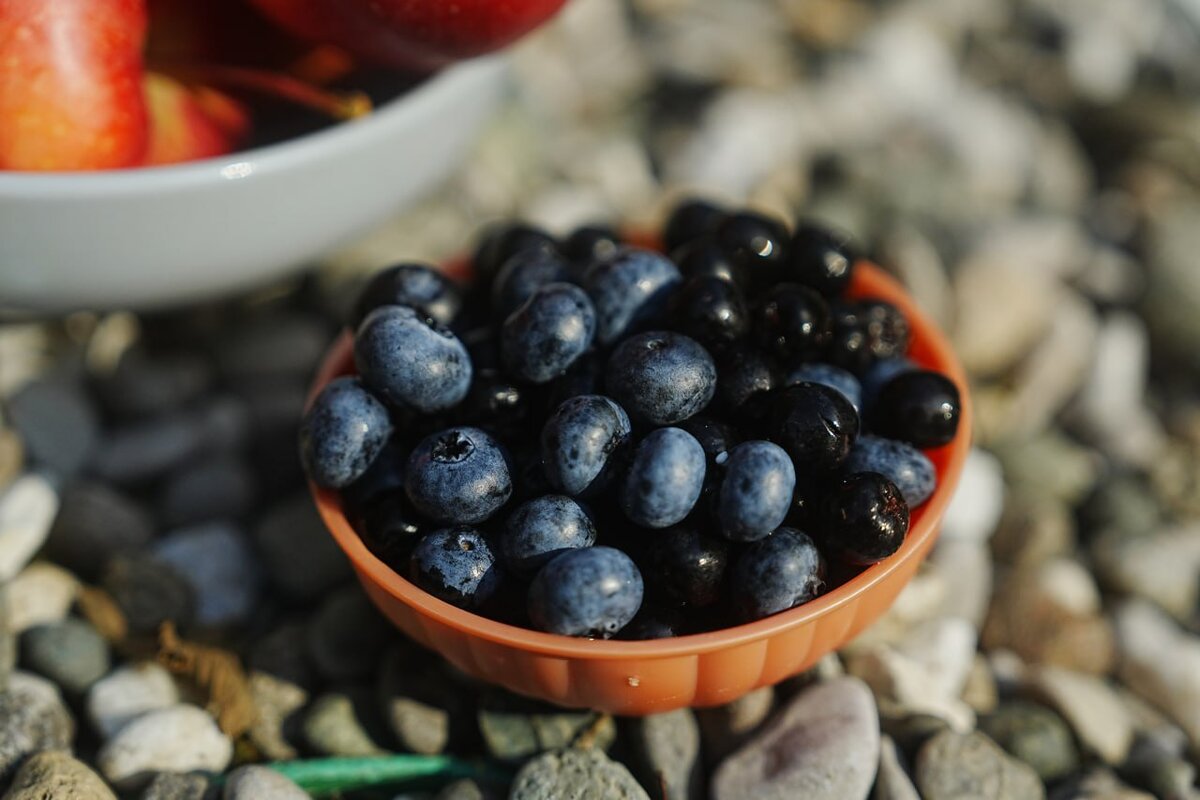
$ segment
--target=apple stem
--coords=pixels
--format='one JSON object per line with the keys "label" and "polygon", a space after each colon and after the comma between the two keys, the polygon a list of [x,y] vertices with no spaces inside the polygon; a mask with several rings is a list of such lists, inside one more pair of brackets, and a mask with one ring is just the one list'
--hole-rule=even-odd
{"label": "apple stem", "polygon": [[220,65],[172,65],[159,68],[164,72],[182,81],[259,92],[307,107],[339,120],[351,119],[365,115],[371,111],[372,103],[368,95],[360,91],[350,91],[340,92],[319,88],[307,82],[285,74],[250,68]]}

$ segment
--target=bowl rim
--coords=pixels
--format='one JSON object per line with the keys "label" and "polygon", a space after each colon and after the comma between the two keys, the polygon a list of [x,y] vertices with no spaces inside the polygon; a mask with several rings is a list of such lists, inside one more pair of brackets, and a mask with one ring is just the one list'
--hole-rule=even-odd
{"label": "bowl rim", "polygon": [[146,194],[178,190],[251,177],[265,172],[282,172],[301,164],[323,159],[343,150],[352,149],[412,119],[419,119],[448,87],[485,79],[508,68],[504,54],[493,54],[458,63],[425,77],[410,90],[385,102],[363,117],[335,123],[307,134],[221,156],[165,165],[104,170],[51,172],[0,170],[0,198],[41,199],[92,197],[109,197],[115,194]]}
{"label": "bowl rim", "polygon": [[[470,636],[544,656],[580,660],[658,659],[715,652],[761,640],[806,625],[850,604],[886,580],[906,562],[924,552],[938,534],[942,518],[957,485],[972,442],[972,405],[964,371],[941,329],[921,311],[900,283],[871,262],[859,261],[850,293],[855,296],[881,298],[897,305],[908,318],[915,342],[919,340],[929,356],[917,363],[947,375],[959,389],[961,401],[960,426],[953,442],[927,452],[938,452],[944,463],[934,494],[913,512],[910,528],[899,551],[810,602],[759,620],[709,632],[652,640],[598,640],[577,638],[527,629],[486,618],[433,597],[397,573],[370,552],[345,515],[338,492],[308,484],[324,524],[360,576],[415,611]],[[314,379],[307,401],[309,405],[327,382],[347,373],[347,363],[352,363],[352,339],[349,331],[343,331],[331,346]]]}

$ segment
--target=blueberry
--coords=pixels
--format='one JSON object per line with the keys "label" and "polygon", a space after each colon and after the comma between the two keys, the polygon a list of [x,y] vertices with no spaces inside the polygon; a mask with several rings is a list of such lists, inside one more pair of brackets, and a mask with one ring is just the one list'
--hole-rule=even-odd
{"label": "blueberry", "polygon": [[617,633],[633,619],[641,606],[644,588],[642,577],[632,560],[619,550],[604,545],[567,551],[555,557],[540,570],[532,581],[528,596],[528,610],[532,623],[541,630],[562,635],[607,638]]}
{"label": "blueberry", "polygon": [[909,509],[896,485],[882,475],[874,472],[862,472],[849,475],[827,486],[820,502],[819,514],[822,537],[830,553],[852,564],[863,565],[875,563],[895,553],[902,544],[909,527]]}
{"label": "blueberry", "polygon": [[722,534],[727,538],[736,541],[754,541],[766,537],[782,524],[790,509],[796,482],[795,469],[787,453],[777,445],[764,441],[750,441],[737,445],[730,453],[724,467],[724,475],[717,497],[717,516]]}
{"label": "blueberry", "polygon": [[343,377],[330,382],[316,398],[304,417],[300,432],[300,449],[301,459],[310,478],[319,486],[326,488],[343,488],[351,484],[366,472],[387,443],[392,431],[392,425],[386,408],[357,378]]}
{"label": "blueberry", "polygon": [[605,375],[607,390],[634,418],[658,425],[669,425],[695,415],[710,402],[716,389],[717,371],[711,356],[698,342],[682,334],[656,331],[633,336],[622,342],[610,356]]}
{"label": "blueberry", "polygon": [[892,358],[875,362],[866,370],[861,379],[863,401],[859,408],[868,412],[874,408],[880,391],[891,379],[903,373],[920,369],[917,365],[906,358]]}
{"label": "blueberry", "polygon": [[611,344],[634,330],[662,319],[666,314],[670,297],[682,280],[678,268],[667,258],[655,252],[634,248],[624,248],[608,259],[596,262],[585,272],[584,285],[595,306],[597,313],[597,341],[603,345]]}
{"label": "blueberry", "polygon": [[449,326],[455,321],[463,305],[462,293],[455,284],[434,268],[423,264],[406,263],[392,266],[377,273],[369,280],[361,291],[355,305],[351,322],[353,328],[357,328],[368,313],[376,308],[387,305],[404,305],[415,309],[444,326]]}
{"label": "blueberry", "polygon": [[618,638],[626,640],[647,640],[677,637],[684,634],[686,630],[686,622],[680,609],[655,607],[644,604],[630,623],[620,631]]}
{"label": "blueberry", "polygon": [[410,455],[406,468],[406,491],[415,508],[428,517],[446,523],[475,524],[485,521],[508,500],[513,490],[507,458],[500,444],[479,428],[459,427],[428,436],[420,442]]}
{"label": "blueberry", "polygon": [[906,441],[920,448],[927,448],[945,445],[953,440],[957,432],[961,408],[960,396],[956,385],[943,375],[932,371],[921,370],[902,373],[883,386],[873,412],[874,431],[884,437]]}
{"label": "blueberry", "polygon": [[835,303],[832,308],[832,331],[825,354],[825,360],[856,375],[864,375],[874,363],[875,359],[870,347],[866,321],[858,307],[852,304]]}
{"label": "blueberry", "polygon": [[708,346],[718,345],[739,340],[745,336],[750,326],[749,317],[744,300],[737,286],[718,277],[709,275],[688,278],[673,299],[672,317],[677,330]]}
{"label": "blueberry", "polygon": [[550,383],[547,401],[551,410],[558,407],[564,400],[582,395],[600,394],[603,390],[604,358],[593,350],[577,359],[565,373]]}
{"label": "blueberry", "polygon": [[408,451],[397,439],[395,435],[384,446],[372,462],[369,468],[356,480],[341,490],[342,501],[348,513],[353,514],[366,507],[379,497],[391,494],[398,490],[403,493],[404,472]]}
{"label": "blueberry", "polygon": [[937,475],[933,463],[919,450],[905,442],[895,441],[874,436],[865,435],[859,437],[842,468],[848,473],[871,472],[882,474],[895,484],[910,509],[922,504],[930,497],[936,486]]}
{"label": "blueberry", "polygon": [[844,293],[852,278],[856,259],[849,237],[839,232],[811,223],[803,223],[797,227],[791,242],[787,274],[789,279],[798,281],[813,288],[829,299],[838,297]]}
{"label": "blueberry", "polygon": [[564,283],[551,283],[539,288],[505,320],[500,331],[502,356],[507,369],[518,378],[540,384],[561,376],[591,345],[595,333],[596,317],[591,301],[583,290],[576,286]]}
{"label": "blueberry", "polygon": [[680,526],[667,529],[646,538],[640,559],[644,572],[654,578],[648,590],[666,603],[674,605],[685,605],[697,608],[711,606],[720,599],[729,558],[729,544],[724,540],[704,534],[693,528]]}
{"label": "blueberry", "polygon": [[591,519],[579,504],[569,497],[558,495],[548,495],[523,503],[508,517],[500,543],[500,552],[506,566],[517,575],[529,577],[555,556],[569,549],[589,547],[596,542],[596,529]]}
{"label": "blueberry", "polygon": [[867,346],[874,360],[892,359],[903,357],[907,350],[910,338],[910,330],[908,320],[896,306],[883,300],[871,299],[860,301],[858,305],[859,315],[865,328]]}
{"label": "blueberry", "polygon": [[410,578],[415,585],[441,600],[466,609],[477,609],[483,605],[496,593],[502,582],[501,570],[485,537],[478,531],[469,527],[461,526],[438,530],[428,535],[416,546],[411,557]]}
{"label": "blueberry", "polygon": [[794,283],[778,284],[765,292],[756,302],[753,314],[754,337],[759,346],[781,359],[811,359],[822,353],[831,338],[831,312],[828,304],[822,296],[810,288]]}
{"label": "blueberry", "polygon": [[465,347],[451,332],[405,306],[385,306],[372,311],[359,327],[354,343],[355,363],[365,384],[391,404],[427,413],[448,409],[461,401],[469,390],[472,374],[472,366]]}
{"label": "blueberry", "polygon": [[605,259],[614,255],[621,246],[621,241],[617,232],[609,226],[589,225],[575,229],[565,241],[563,247],[564,254],[575,263],[586,267],[595,261]]}
{"label": "blueberry", "polygon": [[697,439],[705,453],[707,473],[715,477],[719,472],[717,468],[725,464],[729,451],[741,441],[740,437],[730,425],[711,416],[697,415],[679,423],[676,427],[683,429]]}
{"label": "blueberry", "polygon": [[497,369],[477,370],[468,395],[455,410],[455,419],[457,423],[481,428],[490,433],[506,438],[524,435],[533,412],[533,404],[528,387],[517,384],[503,376]]}
{"label": "blueberry", "polygon": [[720,247],[713,236],[707,235],[694,240],[672,252],[672,258],[677,264],[685,279],[714,277],[741,287],[745,285],[745,269]]}
{"label": "blueberry", "polygon": [[714,232],[716,243],[746,272],[751,292],[767,288],[780,280],[789,249],[789,236],[786,226],[781,222],[764,214],[748,211],[742,211],[727,216],[717,227]]}
{"label": "blueberry", "polygon": [[767,537],[751,544],[739,555],[731,569],[731,599],[738,617],[747,622],[773,615],[814,599],[825,590],[826,563],[821,553],[810,537],[796,529],[784,527]]}
{"label": "blueberry", "polygon": [[664,225],[663,242],[666,252],[673,252],[682,246],[714,230],[726,215],[723,209],[712,203],[698,199],[688,199],[676,206]]}
{"label": "blueberry", "polygon": [[783,390],[772,401],[770,425],[771,438],[779,443],[791,456],[798,471],[813,474],[830,471],[838,468],[846,458],[859,432],[859,417],[853,406],[840,392],[827,386],[814,383],[801,383]]}
{"label": "blueberry", "polygon": [[855,376],[842,368],[829,364],[815,363],[802,363],[786,371],[784,381],[785,387],[807,382],[825,385],[841,393],[861,415],[863,407],[863,387]]}
{"label": "blueberry", "polygon": [[575,276],[568,262],[555,252],[537,249],[518,253],[504,263],[493,284],[492,295],[493,311],[497,319],[503,321],[526,301],[540,287],[555,283],[570,283]]}
{"label": "blueberry", "polygon": [[518,253],[532,251],[557,252],[557,245],[553,237],[539,228],[523,223],[509,223],[495,226],[486,231],[482,237],[473,259],[473,265],[477,280],[486,285],[493,281],[507,261]]}
{"label": "blueberry", "polygon": [[428,532],[418,516],[414,514],[403,491],[394,491],[375,499],[363,509],[359,525],[363,542],[374,555],[398,572],[404,573],[412,553],[424,534]]}
{"label": "blueberry", "polygon": [[631,424],[626,412],[614,400],[598,395],[582,395],[564,401],[547,420],[541,435],[542,456],[548,481],[556,490],[572,496],[578,496],[602,489],[611,473],[610,462],[616,463],[630,438]]}
{"label": "blueberry", "polygon": [[661,428],[651,432],[637,447],[625,478],[620,496],[621,507],[630,520],[643,527],[662,528],[677,524],[684,519],[696,504],[703,486],[706,468],[704,451],[694,437],[679,428]]}
{"label": "blueberry", "polygon": [[718,374],[717,387],[718,399],[729,416],[739,421],[759,418],[765,413],[766,405],[771,394],[779,385],[779,371],[773,359],[754,348],[740,344],[720,349],[717,355],[717,368]]}

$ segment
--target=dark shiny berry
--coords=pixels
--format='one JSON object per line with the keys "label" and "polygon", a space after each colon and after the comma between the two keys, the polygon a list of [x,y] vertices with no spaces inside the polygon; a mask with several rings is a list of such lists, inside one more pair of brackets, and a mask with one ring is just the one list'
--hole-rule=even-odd
{"label": "dark shiny berry", "polygon": [[472,365],[465,347],[455,335],[432,320],[405,306],[383,306],[367,314],[354,339],[354,360],[364,384],[392,405],[427,413],[449,409],[461,401],[469,389],[472,376]]}
{"label": "dark shiny berry", "polygon": [[568,399],[558,406],[543,427],[541,438],[541,453],[547,481],[558,491],[572,496],[589,495],[603,489],[620,463],[631,438],[631,423],[624,409],[613,400],[599,395],[583,395]]}
{"label": "dark shiny berry", "polygon": [[792,238],[787,271],[788,279],[798,281],[813,288],[828,298],[840,297],[844,293],[852,278],[856,259],[849,237],[839,232],[811,223],[799,225]]}
{"label": "dark shiny berry", "polygon": [[858,306],[851,304],[835,303],[832,308],[832,333],[823,359],[856,375],[864,375],[876,361],[871,349],[867,326]]}
{"label": "dark shiny berry", "polygon": [[373,554],[393,569],[402,574],[406,572],[411,554],[422,538],[428,531],[420,519],[412,510],[402,490],[391,492],[375,500],[363,510],[360,522],[361,537],[364,543]]}
{"label": "dark shiny berry", "polygon": [[493,312],[498,320],[502,321],[525,302],[538,289],[551,283],[570,283],[575,276],[568,262],[555,252],[540,250],[533,250],[516,254],[503,265],[493,284],[492,296]]}
{"label": "dark shiny berry", "polygon": [[646,640],[668,638],[684,635],[686,631],[686,621],[683,613],[679,609],[650,605],[645,603],[631,622],[619,632],[618,638],[626,640]]}
{"label": "dark shiny berry", "polygon": [[760,418],[765,413],[770,395],[779,385],[779,371],[773,359],[758,350],[747,345],[738,344],[730,347],[722,348],[717,355],[717,395],[727,418],[741,423]]}
{"label": "dark shiny berry", "polygon": [[748,290],[752,293],[768,288],[781,280],[789,246],[789,235],[785,225],[774,218],[754,212],[742,211],[730,215],[721,222],[714,233],[716,243],[740,266],[744,269],[748,280]]}
{"label": "dark shiny berry", "polygon": [[730,582],[731,600],[737,615],[742,621],[749,622],[781,612],[814,599],[824,591],[827,568],[824,557],[810,537],[796,529],[784,527],[764,539],[753,543],[740,553],[731,569]]}
{"label": "dark shiny berry", "polygon": [[438,530],[426,536],[415,548],[411,558],[410,577],[417,586],[438,598],[459,607],[470,609],[479,608],[493,596],[502,583],[501,570],[485,537],[477,530],[463,526]]}
{"label": "dark shiny berry", "polygon": [[592,300],[597,312],[597,341],[602,345],[610,345],[632,332],[641,330],[665,319],[672,295],[682,282],[681,274],[673,262],[656,252],[635,248],[623,248],[610,258],[594,262],[584,275],[583,285]]}
{"label": "dark shiny berry", "polygon": [[906,372],[915,371],[920,369],[915,363],[906,358],[893,358],[874,362],[864,373],[861,378],[862,396],[862,403],[858,408],[869,415],[872,411],[883,387],[895,377]]}
{"label": "dark shiny berry", "polygon": [[784,386],[790,386],[805,382],[817,383],[828,386],[838,391],[848,399],[861,416],[863,407],[863,387],[855,376],[843,369],[830,364],[815,362],[797,364],[784,373]]}
{"label": "dark shiny berry", "polygon": [[305,415],[300,431],[300,451],[302,464],[314,483],[325,488],[343,488],[352,484],[364,475],[384,448],[392,433],[392,424],[387,409],[357,378],[343,377],[330,382],[316,398]]}
{"label": "dark shiny berry", "polygon": [[528,501],[517,507],[507,519],[500,541],[500,554],[506,566],[517,575],[531,577],[546,563],[560,553],[570,549],[592,546],[596,540],[596,528],[590,517],[576,501],[563,495],[548,495]]}
{"label": "dark shiny berry", "polygon": [[881,300],[866,300],[858,304],[859,313],[866,332],[867,346],[875,360],[900,358],[906,353],[910,338],[910,330],[907,318],[896,306]]}
{"label": "dark shiny berry", "polygon": [[859,416],[850,403],[840,392],[822,384],[802,383],[781,391],[772,401],[769,431],[771,438],[782,446],[793,459],[798,472],[816,475],[837,469],[846,459],[859,432]]}
{"label": "dark shiny berry", "polygon": [[619,499],[622,509],[630,520],[644,528],[665,528],[679,523],[691,512],[700,496],[704,482],[706,467],[704,451],[694,437],[679,428],[666,427],[653,430],[636,448],[621,488]]}
{"label": "dark shiny berry", "polygon": [[927,500],[936,488],[937,475],[934,465],[924,453],[907,443],[865,435],[859,437],[843,467],[847,473],[872,472],[882,474],[896,485],[910,509],[914,508]]}
{"label": "dark shiny berry", "polygon": [[680,247],[714,230],[726,215],[725,211],[716,205],[700,199],[692,199],[679,203],[664,224],[663,241],[665,251],[671,253]]}
{"label": "dark shiny berry", "polygon": [[477,371],[467,396],[455,410],[456,422],[481,428],[495,435],[510,438],[522,435],[527,431],[534,410],[529,387],[513,382],[496,369]]}
{"label": "dark shiny berry", "polygon": [[518,253],[533,250],[557,252],[557,244],[552,236],[539,228],[523,223],[498,224],[484,232],[473,259],[473,263],[476,279],[486,284],[491,283],[504,265],[510,258]]}
{"label": "dark shiny berry", "polygon": [[716,468],[724,464],[731,449],[741,442],[741,438],[732,426],[712,416],[706,415],[697,415],[679,423],[675,426],[689,432],[700,444],[705,453],[708,469],[715,472]]}
{"label": "dark shiny berry", "polygon": [[420,442],[410,455],[406,466],[405,489],[414,507],[425,516],[440,522],[462,524],[477,524],[489,518],[508,500],[512,492],[512,483],[507,455],[502,446],[486,432],[478,428],[458,427],[428,436]]}
{"label": "dark shiny berry", "polygon": [[383,305],[404,305],[414,308],[444,326],[449,326],[455,321],[463,305],[462,293],[456,285],[435,268],[421,264],[407,263],[393,266],[376,273],[361,290],[352,315],[351,325],[355,330],[369,312]]}
{"label": "dark shiny berry", "polygon": [[649,592],[666,604],[685,605],[698,608],[712,605],[720,599],[729,558],[730,545],[722,539],[704,534],[694,528],[682,526],[667,529],[647,537],[640,551],[643,572],[650,577]]}
{"label": "dark shiny berry", "polygon": [[710,347],[737,341],[745,336],[750,327],[749,316],[744,299],[739,288],[734,284],[714,276],[693,277],[686,281],[673,299],[673,315],[675,329]]}
{"label": "dark shiny berry", "polygon": [[896,485],[881,474],[870,472],[849,475],[826,486],[820,505],[820,526],[822,539],[831,554],[853,564],[863,565],[875,563],[895,553],[901,547],[909,527],[909,509]]}
{"label": "dark shiny berry", "polygon": [[636,419],[658,425],[670,425],[699,413],[711,400],[716,389],[717,373],[715,365],[707,350],[693,339],[679,333],[655,331],[633,336],[622,342],[613,352],[606,367],[605,382],[609,394],[615,399]]}
{"label": "dark shiny berry", "polygon": [[531,583],[528,598],[528,610],[531,621],[540,630],[570,636],[608,638],[616,634],[632,620],[641,607],[644,589],[643,579],[635,564],[625,553],[610,547],[598,546],[570,550],[555,557],[542,567]]}
{"label": "dark shiny berry", "polygon": [[709,277],[714,277],[742,287],[745,285],[745,268],[723,250],[712,235],[707,235],[687,243],[672,253],[672,258],[677,264],[685,279]]}
{"label": "dark shiny berry", "polygon": [[591,347],[596,328],[596,314],[588,295],[578,286],[565,283],[551,283],[540,287],[504,321],[500,331],[502,358],[510,374],[522,380],[538,384],[546,383],[560,376]]}
{"label": "dark shiny berry", "polygon": [[582,395],[599,394],[603,392],[603,378],[605,359],[594,350],[576,360],[563,375],[550,382],[547,398],[548,409],[552,411],[567,399]]}
{"label": "dark shiny berry", "polygon": [[612,227],[597,225],[589,225],[578,228],[570,234],[563,244],[563,251],[567,258],[577,264],[586,267],[594,261],[614,256],[622,242],[617,232]]}
{"label": "dark shiny berry", "polygon": [[757,540],[766,537],[782,524],[790,509],[796,482],[795,469],[787,453],[777,445],[766,441],[746,441],[732,449],[723,467],[723,476],[716,500],[716,512],[721,534],[730,540],[744,542]]}
{"label": "dark shiny berry", "polygon": [[757,344],[779,358],[787,360],[815,358],[825,349],[831,337],[831,312],[828,304],[822,296],[804,285],[778,284],[765,292],[756,302],[753,314],[754,337]]}
{"label": "dark shiny berry", "polygon": [[922,449],[945,445],[952,441],[957,433],[961,406],[960,396],[956,385],[943,375],[932,371],[922,370],[902,373],[883,386],[873,412],[874,432],[884,437],[908,442]]}
{"label": "dark shiny berry", "polygon": [[342,501],[349,515],[356,515],[379,497],[389,495],[398,490],[403,493],[404,473],[408,451],[394,436],[385,445],[372,462],[369,468],[355,481],[341,490]]}

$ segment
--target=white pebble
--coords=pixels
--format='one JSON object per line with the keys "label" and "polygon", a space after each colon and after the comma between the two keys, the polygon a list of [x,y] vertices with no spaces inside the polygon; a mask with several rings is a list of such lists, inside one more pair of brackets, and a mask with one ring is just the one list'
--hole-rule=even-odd
{"label": "white pebble", "polygon": [[221,772],[229,765],[233,752],[232,742],[218,727],[210,715],[196,706],[180,704],[148,713],[129,723],[101,748],[97,758],[97,763],[104,777],[119,789],[127,791],[141,787],[157,772]]}
{"label": "white pebble", "polygon": [[1082,744],[1110,764],[1120,764],[1128,754],[1134,732],[1130,715],[1114,690],[1098,677],[1053,666],[1042,666],[1032,674],[1031,683],[1034,689],[1053,705],[1070,725]]}
{"label": "white pebble", "polygon": [[5,587],[0,588],[7,593],[9,625],[13,633],[19,633],[37,625],[59,622],[66,617],[79,589],[79,581],[74,575],[58,566],[45,562],[36,562],[26,567]]}
{"label": "white pebble", "polygon": [[989,539],[997,527],[1003,509],[1005,489],[1003,469],[998,459],[990,453],[973,447],[966,461],[959,484],[943,518],[941,536],[945,539],[983,541]]}
{"label": "white pebble", "polygon": [[0,497],[0,583],[11,580],[24,568],[46,540],[59,506],[59,497],[47,478],[31,473],[18,478]]}
{"label": "white pebble", "polygon": [[124,665],[93,684],[88,691],[86,701],[87,714],[95,730],[105,739],[111,738],[127,724],[147,713],[175,705],[179,700],[179,693],[171,674],[153,661]]}
{"label": "white pebble", "polygon": [[234,770],[227,778],[223,794],[223,800],[308,800],[310,795],[285,776],[265,766],[247,765]]}
{"label": "white pebble", "polygon": [[1190,635],[1178,627],[1165,612],[1143,600],[1126,601],[1116,612],[1115,621],[1120,658],[1119,675],[1131,689],[1174,719],[1188,735],[1194,747],[1200,747],[1200,637]]}

